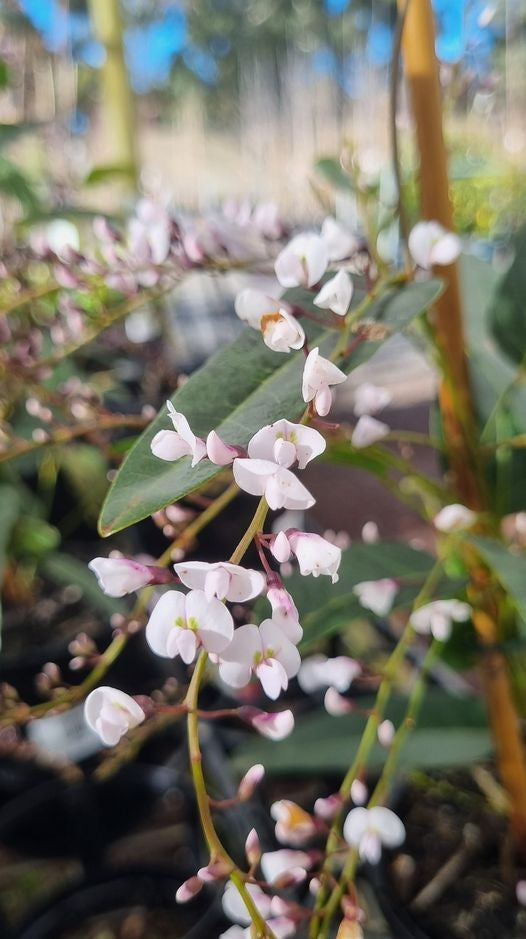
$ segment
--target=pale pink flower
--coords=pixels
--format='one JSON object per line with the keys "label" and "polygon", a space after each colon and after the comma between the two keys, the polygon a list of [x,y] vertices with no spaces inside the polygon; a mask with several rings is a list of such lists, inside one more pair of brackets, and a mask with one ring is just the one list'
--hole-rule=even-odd
{"label": "pale pink flower", "polygon": [[313,301],[315,305],[323,309],[329,309],[334,313],[340,316],[345,316],[349,309],[354,289],[352,280],[349,274],[345,270],[340,270],[322,286]]}
{"label": "pale pink flower", "polygon": [[329,687],[326,692],[324,698],[324,705],[325,709],[329,715],[337,717],[350,713],[353,709],[353,705],[351,701],[347,699],[342,695],[333,687]]}
{"label": "pale pink flower", "polygon": [[351,437],[351,443],[354,448],[359,449],[368,447],[378,442],[387,436],[390,432],[390,427],[386,424],[368,415],[362,415],[359,419],[353,430]]}
{"label": "pale pink flower", "polygon": [[353,409],[356,416],[360,417],[364,415],[373,415],[388,405],[392,399],[392,394],[387,388],[367,382],[365,382],[356,387],[354,394],[354,405]]}
{"label": "pale pink flower", "polygon": [[526,906],[526,880],[519,880],[516,884],[516,894],[517,900],[522,906]]}
{"label": "pale pink flower", "polygon": [[262,781],[265,775],[265,767],[261,764],[255,764],[249,768],[240,781],[238,788],[238,797],[243,801],[250,799]]}
{"label": "pale pink flower", "polygon": [[247,837],[245,843],[245,854],[250,867],[254,867],[259,863],[262,856],[261,846],[259,837],[255,828],[252,828]]}
{"label": "pale pink flower", "polygon": [[350,257],[358,248],[358,242],[353,234],[333,217],[328,216],[324,219],[321,230],[321,236],[327,247],[328,255],[330,261],[340,261]]}
{"label": "pale pink flower", "polygon": [[146,716],[143,710],[132,697],[117,689],[107,686],[100,686],[92,691],[88,696],[84,705],[84,717],[88,725],[100,738],[106,746],[114,746],[127,731],[142,723]]}
{"label": "pale pink flower", "polygon": [[314,811],[318,818],[329,822],[333,820],[342,807],[342,799],[338,792],[327,797],[315,799],[314,807]]}
{"label": "pale pink flower", "polygon": [[292,733],[295,723],[292,711],[288,709],[282,711],[268,712],[255,708],[249,707],[245,707],[240,710],[240,716],[249,723],[263,736],[274,741],[280,741],[284,739]]}
{"label": "pale pink flower", "polygon": [[269,460],[239,458],[234,461],[233,470],[235,481],[240,488],[253,495],[264,496],[270,508],[274,510],[282,508],[300,510],[309,508],[315,503],[315,499],[306,488],[291,471]]}
{"label": "pale pink flower", "polygon": [[260,572],[227,562],[217,562],[211,563],[200,561],[187,561],[174,564],[174,570],[184,585],[192,589],[203,590],[207,598],[217,597],[221,600],[226,600],[237,603],[242,603],[259,595],[264,589],[266,584],[264,575]]}
{"label": "pale pink flower", "polygon": [[207,437],[206,444],[206,451],[208,459],[216,465],[223,466],[230,465],[238,455],[238,449],[225,443],[220,437],[215,430],[211,430]]}
{"label": "pale pink flower", "polygon": [[384,616],[388,614],[392,607],[394,599],[399,589],[397,584],[394,580],[387,578],[374,581],[367,581],[358,583],[354,586],[353,591],[357,596],[362,607],[370,610],[378,616]]}
{"label": "pale pink flower", "polygon": [[361,532],[363,543],[370,544],[374,544],[378,543],[380,537],[379,534],[379,529],[377,523],[373,521],[369,521],[364,524]]}
{"label": "pale pink flower", "polygon": [[279,208],[277,204],[273,202],[262,202],[254,207],[252,218],[252,222],[258,231],[266,238],[270,240],[276,240],[282,237],[284,231],[284,227]]}
{"label": "pale pink flower", "polygon": [[206,456],[206,443],[200,438],[195,436],[191,430],[188,422],[184,415],[176,411],[171,402],[166,401],[167,408],[174,427],[174,431],[162,430],[155,434],[150,444],[152,453],[159,458],[168,461],[175,461],[186,455],[192,457],[192,467]]}
{"label": "pale pink flower", "polygon": [[272,818],[276,821],[275,832],[277,840],[281,843],[301,846],[311,839],[318,829],[312,816],[303,809],[296,803],[290,800],[279,800],[272,804],[270,811]]}
{"label": "pale pink flower", "polygon": [[357,847],[361,858],[372,864],[378,863],[381,857],[382,845],[389,848],[399,847],[405,839],[405,829],[403,823],[394,812],[382,806],[376,806],[370,809],[359,807],[352,809],[346,818],[343,829],[344,838],[350,846]]}
{"label": "pale pink flower", "polygon": [[214,654],[221,654],[230,643],[234,634],[234,626],[232,616],[224,604],[215,597],[208,599],[202,590],[192,590],[186,595],[179,591],[169,590],[157,601],[146,627],[146,639],[153,652],[164,657],[173,658],[179,655],[186,664],[193,662],[198,651],[201,647]]}
{"label": "pale pink flower", "polygon": [[248,454],[250,458],[272,461],[287,468],[297,461],[299,469],[303,469],[313,459],[325,451],[326,445],[325,439],[318,431],[313,428],[291,422],[285,419],[281,419],[270,425],[265,426],[252,437],[248,445]]}
{"label": "pale pink flower", "polygon": [[312,867],[313,859],[307,852],[299,851],[285,848],[270,852],[264,852],[261,858],[261,866],[264,878],[270,885],[282,886],[281,882],[284,875],[288,875],[293,870],[299,870],[303,872],[302,880],[306,876],[306,872]]}
{"label": "pale pink flower", "polygon": [[462,504],[451,504],[442,508],[433,519],[434,526],[440,531],[444,533],[448,533],[467,530],[471,528],[477,520],[477,514]]}
{"label": "pale pink flower", "polygon": [[292,550],[289,541],[285,532],[283,530],[277,533],[270,545],[270,550],[273,555],[281,564],[286,562],[291,558]]}
{"label": "pale pink flower", "polygon": [[100,587],[106,595],[114,597],[121,597],[129,593],[140,589],[152,582],[153,572],[148,566],[127,558],[108,558],[98,557],[89,562],[88,567],[96,576]]}
{"label": "pale pink flower", "polygon": [[282,586],[273,586],[268,589],[267,596],[272,608],[272,620],[282,631],[289,640],[296,645],[300,642],[303,636],[303,630],[299,622],[299,615],[293,599],[290,593]]}
{"label": "pale pink flower", "polygon": [[347,919],[342,920],[339,926],[335,939],[364,939],[364,935],[363,930],[359,922],[355,919]]}
{"label": "pale pink flower", "polygon": [[198,876],[194,876],[183,882],[177,890],[175,896],[176,902],[182,904],[188,902],[196,896],[200,892],[204,885],[202,880]]}
{"label": "pale pink flower", "polygon": [[358,778],[355,778],[352,783],[350,793],[353,803],[357,806],[365,805],[368,800],[369,796],[368,790],[363,781]]}
{"label": "pale pink flower", "polygon": [[298,676],[298,681],[304,693],[311,693],[317,690],[331,686],[339,692],[347,691],[356,677],[360,674],[361,668],[358,662],[348,656],[340,656],[329,658],[321,653],[310,656],[303,660]]}
{"label": "pale pink flower", "polygon": [[240,319],[246,322],[253,328],[261,331],[265,343],[271,350],[285,353],[302,348],[305,341],[305,332],[286,304],[252,288],[246,288],[237,295],[235,303],[235,310]]}
{"label": "pale pink flower", "polygon": [[230,645],[220,657],[219,672],[223,681],[235,688],[245,687],[249,682],[253,673],[257,676],[267,696],[275,700],[288,686],[288,681],[297,674],[301,663],[300,654],[296,648],[272,620],[268,619],[263,621],[259,627],[253,624],[245,624],[237,629]]}
{"label": "pale pink flower", "polygon": [[389,747],[393,741],[395,733],[395,728],[393,723],[390,719],[386,719],[380,723],[377,729],[377,735],[379,743],[384,747]]}
{"label": "pale pink flower", "polygon": [[459,237],[453,233],[448,231],[439,223],[435,221],[423,221],[416,224],[410,232],[408,242],[409,251],[417,265],[426,270],[436,265],[449,265],[455,262],[461,254],[462,247]]}
{"label": "pale pink flower", "polygon": [[314,233],[303,233],[294,237],[284,249],[279,253],[275,263],[275,272],[278,280],[282,286],[289,288],[299,286],[312,287],[320,281],[327,268],[328,262],[328,254],[326,244],[320,236]]}
{"label": "pale pink flower", "polygon": [[228,876],[230,868],[228,866],[224,861],[218,861],[214,862],[211,862],[205,867],[200,868],[196,874],[203,883],[211,883],[219,880],[223,880]]}
{"label": "pale pink flower", "polygon": [[471,613],[471,608],[468,603],[453,599],[451,600],[437,600],[420,607],[411,614],[409,621],[415,631],[422,634],[431,634],[435,639],[445,641],[451,636],[452,622],[464,622],[470,619]]}
{"label": "pale pink flower", "polygon": [[333,363],[319,354],[319,347],[314,347],[309,353],[305,362],[302,383],[302,394],[304,401],[308,403],[313,401],[315,409],[320,416],[325,416],[329,411],[332,404],[332,397],[330,386],[339,384],[346,380],[346,375]]}
{"label": "pale pink flower", "polygon": [[316,533],[309,533],[296,530],[287,535],[292,550],[298,561],[301,574],[305,576],[310,575],[317,577],[321,575],[327,575],[331,577],[333,584],[339,580],[338,571],[341,561],[341,549]]}
{"label": "pale pink flower", "polygon": [[[223,910],[226,916],[232,921],[243,925],[247,925],[251,923],[251,918],[237,889],[233,883],[229,882],[225,886],[222,902]],[[264,893],[258,885],[247,883],[246,888],[263,919],[267,920],[271,911],[271,897]]]}

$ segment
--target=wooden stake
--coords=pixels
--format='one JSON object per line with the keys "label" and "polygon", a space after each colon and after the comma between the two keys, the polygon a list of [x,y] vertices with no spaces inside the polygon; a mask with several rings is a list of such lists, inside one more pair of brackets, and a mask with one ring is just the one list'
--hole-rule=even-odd
{"label": "wooden stake", "polygon": [[[421,213],[425,219],[438,221],[450,231],[454,227],[449,192],[447,162],[442,123],[442,99],[435,45],[435,29],[431,0],[398,0],[400,10],[405,13],[402,47],[405,73],[409,89],[420,158]],[[435,271],[446,283],[446,290],[433,309],[430,322],[444,364],[445,376],[440,391],[440,405],[451,464],[461,501],[475,510],[485,510],[483,477],[477,465],[474,413],[466,357],[458,272],[456,264]],[[513,832],[522,853],[526,853],[526,767],[518,717],[506,659],[496,647],[500,640],[498,597],[488,597],[479,587],[485,576],[475,556],[470,562],[474,608],[474,624],[481,642],[488,650],[482,659],[482,668],[499,773],[510,799]]]}

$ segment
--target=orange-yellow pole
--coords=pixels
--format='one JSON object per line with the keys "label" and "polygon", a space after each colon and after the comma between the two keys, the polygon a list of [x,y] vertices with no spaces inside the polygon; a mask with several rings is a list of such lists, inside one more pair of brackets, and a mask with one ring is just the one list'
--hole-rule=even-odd
{"label": "orange-yellow pole", "polygon": [[[426,220],[436,220],[449,230],[454,227],[449,193],[447,161],[442,122],[442,99],[435,45],[435,27],[431,0],[398,0],[399,8],[405,15],[402,40],[404,70],[409,90],[420,159],[420,188],[422,215]],[[440,404],[451,463],[460,498],[474,509],[484,509],[484,496],[473,448],[473,410],[465,350],[458,272],[456,264],[436,271],[446,281],[446,289],[431,313],[431,325],[445,366],[445,376],[440,393]],[[510,801],[513,831],[522,850],[526,854],[526,767],[518,717],[512,694],[506,658],[495,648],[499,641],[499,599],[487,597],[486,572],[477,565],[476,559],[468,559],[472,575],[471,593],[475,609],[473,619],[480,641],[489,649],[483,659],[483,674],[499,772]]]}

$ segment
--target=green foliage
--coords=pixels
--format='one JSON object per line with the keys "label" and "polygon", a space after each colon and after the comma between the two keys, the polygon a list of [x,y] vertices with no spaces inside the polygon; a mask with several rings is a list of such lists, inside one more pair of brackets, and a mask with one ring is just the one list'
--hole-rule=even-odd
{"label": "green foliage", "polygon": [[[175,409],[185,414],[195,434],[205,437],[211,429],[216,429],[221,437],[230,443],[246,446],[250,438],[259,428],[280,418],[299,419],[305,408],[301,395],[301,380],[304,362],[303,354],[289,355],[270,352],[255,331],[247,329],[234,342],[218,351],[171,399]],[[151,455],[150,444],[155,433],[171,426],[164,408],[129,452],[111,487],[102,509],[98,527],[102,535],[108,535],[129,526],[194,491],[216,476],[222,469],[205,460],[192,469],[189,456],[172,463],[166,463]],[[383,323],[392,331],[404,328],[410,320],[427,308],[442,288],[439,281],[389,287],[369,308],[366,319]],[[325,355],[330,355],[338,340],[334,331],[309,330],[310,342],[318,344]],[[376,350],[378,343],[364,343],[341,366],[349,372]]]}
{"label": "green foliage", "polygon": [[27,212],[38,210],[39,204],[39,199],[32,185],[26,175],[21,172],[11,161],[0,155],[0,193],[7,197],[13,198],[19,201],[23,209]]}
{"label": "green foliage", "polygon": [[526,291],[526,225],[517,234],[513,240],[513,246],[515,254],[513,262],[497,288],[489,312],[489,319],[490,327],[502,351],[515,363],[522,364],[526,351],[526,319],[525,315]]}
{"label": "green foliage", "polygon": [[524,631],[526,632],[526,556],[512,553],[501,543],[495,540],[480,536],[469,538],[477,549],[483,559],[492,570],[509,596],[516,608],[522,621]]}
{"label": "green foliage", "polygon": [[[368,696],[358,698],[361,714],[354,713],[334,718],[323,712],[317,711],[298,718],[293,733],[278,745],[274,742],[254,737],[239,748],[234,755],[234,764],[241,773],[256,762],[262,762],[269,774],[291,774],[332,773],[340,775],[348,769],[356,753],[364,727],[368,710],[374,705],[374,699]],[[404,769],[433,769],[466,765],[487,758],[492,751],[485,712],[479,698],[459,698],[437,689],[428,691],[420,712],[417,727],[411,732],[400,755],[399,766]],[[387,708],[386,715],[398,727],[403,720],[407,709],[407,698],[400,694],[394,694]],[[385,751],[377,742],[368,763],[370,770],[380,769],[385,761]]]}

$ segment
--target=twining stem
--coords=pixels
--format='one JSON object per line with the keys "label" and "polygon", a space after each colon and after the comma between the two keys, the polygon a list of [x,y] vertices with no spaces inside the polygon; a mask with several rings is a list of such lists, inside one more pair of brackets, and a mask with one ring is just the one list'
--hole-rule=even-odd
{"label": "twining stem", "polygon": [[[385,799],[393,779],[401,752],[408,736],[414,727],[425,695],[428,674],[436,655],[438,643],[434,640],[431,644],[422,663],[419,677],[415,683],[409,697],[405,715],[393,739],[378,782],[369,800],[367,807],[371,808],[382,803]],[[318,939],[326,939],[332,919],[350,882],[354,879],[358,867],[359,855],[356,848],[352,848],[349,852],[338,883],[334,888],[324,910],[324,923]]]}
{"label": "twining stem", "polygon": [[[274,934],[259,912],[246,886],[247,875],[238,868],[222,844],[215,829],[203,771],[199,734],[198,698],[209,655],[203,649],[198,659],[184,703],[188,710],[187,722],[188,744],[192,775],[200,821],[210,854],[211,863],[221,862],[229,872],[230,879],[237,889],[251,918],[255,933],[255,939],[275,939]],[[262,531],[268,511],[266,500],[262,498],[246,531],[230,558],[230,563],[237,564],[241,561],[256,534]]]}
{"label": "twining stem", "polygon": [[[49,711],[63,708],[84,698],[91,689],[96,686],[123,651],[130,638],[128,633],[120,632],[113,639],[99,658],[96,665],[81,684],[68,689],[56,697],[33,707],[24,705],[11,709],[0,720],[0,726],[26,723],[31,719],[43,716]],[[186,528],[168,547],[156,562],[158,566],[167,567],[172,560],[174,551],[185,546],[218,515],[240,492],[236,484],[232,483],[194,520]],[[141,592],[130,614],[130,619],[137,619],[144,613],[153,588],[147,586]]]}
{"label": "twining stem", "polygon": [[[373,709],[366,723],[355,757],[340,786],[339,793],[342,802],[348,800],[353,782],[365,771],[372,750],[376,742],[378,728],[384,716],[398,670],[415,635],[409,620],[385,666],[382,681],[378,689]],[[325,905],[327,901],[328,889],[327,889],[331,866],[331,859],[339,844],[343,811],[339,811],[333,822],[326,843],[326,861],[323,867],[321,877],[321,885],[316,898],[315,911],[311,924],[310,939],[318,939],[322,922],[330,921]],[[432,597],[442,575],[444,560],[438,558],[427,576],[413,604],[414,611]]]}

